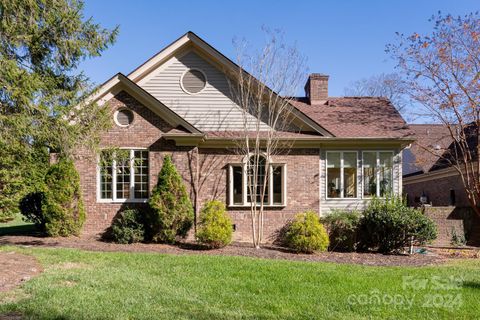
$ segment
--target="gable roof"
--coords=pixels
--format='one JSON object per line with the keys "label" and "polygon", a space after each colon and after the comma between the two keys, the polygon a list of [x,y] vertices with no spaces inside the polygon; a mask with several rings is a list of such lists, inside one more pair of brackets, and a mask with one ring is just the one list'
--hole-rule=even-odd
{"label": "gable roof", "polygon": [[412,137],[413,133],[408,127],[405,121],[388,99],[380,97],[344,97],[340,98],[329,98],[324,102],[316,104],[310,104],[307,98],[295,98],[292,103],[300,110],[312,119],[323,126],[336,137],[349,138],[383,138],[408,139]]}
{"label": "gable roof", "polygon": [[406,174],[407,176],[433,172],[439,170],[449,168],[453,166],[461,165],[465,160],[461,154],[466,150],[459,146],[459,143],[464,144],[465,142],[469,155],[466,161],[471,161],[476,162],[478,158],[477,152],[478,140],[477,125],[473,122],[456,127],[451,125],[452,130],[456,130],[454,134],[458,134],[463,131],[462,137],[458,137],[459,141],[454,140],[448,126],[441,124],[428,124],[412,125],[412,129],[416,132],[416,140],[410,151],[411,155],[409,159],[409,163],[413,163],[417,165],[417,170]]}
{"label": "gable roof", "polygon": [[[165,62],[175,55],[176,52],[190,45],[212,59],[220,69],[233,75],[237,73],[240,67],[235,63],[194,33],[189,31],[153,56],[141,65],[129,73],[127,77],[137,84],[149,74]],[[332,136],[332,134],[316,121],[313,120],[297,108],[292,105],[292,114],[303,123],[314,131],[324,136]],[[246,75],[251,76],[246,70],[241,70],[246,73]]]}
{"label": "gable roof", "polygon": [[[401,140],[405,143],[412,141],[413,134],[401,116],[388,99],[375,97],[357,97],[329,98],[325,101],[311,104],[307,98],[287,98],[292,112],[304,130],[300,133],[310,135],[315,139],[315,135],[322,140],[328,138],[359,140]],[[94,98],[102,101],[111,98],[113,89],[119,84],[140,96],[158,113],[173,124],[181,126],[188,130],[183,134],[201,134],[200,130],[180,116],[174,111],[141,87],[142,81],[148,80],[148,75],[177,54],[192,49],[206,57],[225,74],[234,76],[240,67],[191,31],[187,33],[153,56],[126,76],[118,74],[101,86]],[[220,136],[209,131],[208,136]],[[226,133],[222,137],[228,137],[231,133]],[[293,137],[294,133],[289,133],[288,137]],[[241,70],[249,76],[248,72]]]}
{"label": "gable roof", "polygon": [[404,150],[403,175],[405,176],[430,172],[438,162],[441,156],[428,151],[426,148],[445,150],[449,148],[453,141],[453,140],[447,127],[441,124],[410,124],[409,126],[415,135],[416,141],[412,144],[410,148]]}
{"label": "gable roof", "polygon": [[178,127],[179,130],[186,129],[191,134],[199,135],[203,134],[199,130],[151,95],[142,88],[121,73],[118,73],[103,84],[102,84],[94,95],[89,98],[89,101],[94,101],[101,105],[105,104],[109,100],[117,93],[124,90],[131,95],[145,106],[161,117],[174,127]]}

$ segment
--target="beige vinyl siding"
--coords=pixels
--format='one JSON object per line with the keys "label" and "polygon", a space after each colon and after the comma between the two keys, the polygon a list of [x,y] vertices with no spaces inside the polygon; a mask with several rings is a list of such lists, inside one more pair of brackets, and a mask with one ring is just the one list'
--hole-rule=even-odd
{"label": "beige vinyl siding", "polygon": [[394,192],[400,195],[402,191],[401,182],[402,173],[401,162],[401,154],[398,150],[386,149],[347,149],[342,151],[356,151],[358,155],[357,160],[357,193],[358,197],[354,199],[346,198],[339,199],[337,198],[334,199],[326,197],[326,151],[339,151],[336,149],[329,150],[321,150],[320,153],[320,207],[321,215],[325,215],[336,209],[361,210],[368,204],[369,199],[363,199],[362,180],[362,151],[393,151],[393,179],[392,183]]}
{"label": "beige vinyl siding", "polygon": [[[221,131],[228,130],[243,130],[243,117],[241,108],[232,101],[231,96],[231,92],[228,81],[223,73],[192,50],[182,55],[178,56],[172,58],[153,72],[151,76],[141,81],[139,85],[152,95],[200,130],[207,131],[217,130]],[[207,79],[207,85],[201,92],[194,94],[189,94],[182,89],[181,82],[181,77],[190,69],[197,69],[202,71],[205,75]],[[249,120],[253,128],[255,121],[253,117],[249,116]],[[264,128],[268,128],[265,123]]]}

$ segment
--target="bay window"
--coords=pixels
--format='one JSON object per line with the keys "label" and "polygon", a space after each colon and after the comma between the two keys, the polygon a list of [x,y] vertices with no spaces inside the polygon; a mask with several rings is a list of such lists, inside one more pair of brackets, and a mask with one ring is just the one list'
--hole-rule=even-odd
{"label": "bay window", "polygon": [[120,155],[113,154],[105,151],[101,152],[98,171],[98,182],[99,188],[98,193],[100,201],[145,201],[148,197],[148,166],[148,151],[144,150],[122,150]]}
{"label": "bay window", "polygon": [[379,197],[383,197],[393,191],[393,152],[387,151],[365,151],[363,154],[363,193],[364,197],[371,197],[375,196]]}
{"label": "bay window", "polygon": [[248,206],[254,201],[258,206],[263,202],[264,206],[286,206],[286,165],[278,163],[269,163],[264,156],[260,156],[256,160],[254,156],[248,158],[247,162],[229,165],[229,206]]}
{"label": "bay window", "polygon": [[327,160],[326,164],[327,170],[327,198],[357,198],[357,152],[347,151],[336,151],[334,152],[327,152]]}

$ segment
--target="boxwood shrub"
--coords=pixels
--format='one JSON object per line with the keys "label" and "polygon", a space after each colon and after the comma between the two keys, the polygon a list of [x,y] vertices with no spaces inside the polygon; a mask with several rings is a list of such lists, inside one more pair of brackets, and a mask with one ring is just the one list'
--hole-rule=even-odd
{"label": "boxwood shrub", "polygon": [[196,237],[199,242],[211,248],[218,248],[223,247],[231,243],[233,230],[232,220],[226,211],[225,205],[221,202],[217,200],[213,200],[205,203],[199,215],[199,222]]}
{"label": "boxwood shrub", "polygon": [[112,224],[111,231],[111,236],[113,241],[117,243],[124,244],[128,244],[140,242],[144,241],[145,233],[145,229],[144,216],[140,210],[136,209],[127,209],[122,211],[117,215]]}
{"label": "boxwood shrub", "polygon": [[319,251],[326,251],[329,245],[329,240],[328,235],[318,216],[318,214],[312,211],[308,211],[306,212],[297,214],[291,222],[290,221],[286,227],[285,234],[285,239],[284,241],[286,246],[297,252],[307,253],[311,253]]}

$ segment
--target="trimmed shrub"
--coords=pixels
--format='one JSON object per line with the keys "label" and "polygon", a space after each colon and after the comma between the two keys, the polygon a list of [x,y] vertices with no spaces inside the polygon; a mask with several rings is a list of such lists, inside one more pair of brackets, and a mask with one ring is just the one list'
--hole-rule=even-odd
{"label": "trimmed shrub", "polygon": [[196,237],[199,242],[213,248],[218,248],[223,247],[231,243],[233,230],[232,221],[226,210],[225,206],[221,201],[216,200],[206,202],[200,213],[198,227]]}
{"label": "trimmed shrub", "polygon": [[45,197],[42,203],[42,209],[45,220],[45,231],[48,236],[62,236],[79,235],[85,219],[85,212],[81,195],[79,174],[76,170],[72,161],[67,159],[61,159],[58,163],[51,166],[46,175],[45,180],[46,191],[45,192]]}
{"label": "trimmed shrub", "polygon": [[334,210],[332,213],[322,218],[321,221],[324,225],[329,235],[330,243],[329,250],[331,251],[352,252],[356,250],[358,242],[357,236],[358,228],[361,216],[359,212],[346,210]]}
{"label": "trimmed shrub", "polygon": [[127,244],[140,242],[144,241],[145,231],[144,219],[140,211],[136,209],[126,209],[118,214],[112,224],[111,231],[111,235],[114,242],[122,244]]}
{"label": "trimmed shrub", "polygon": [[25,220],[34,223],[41,231],[45,232],[45,217],[43,213],[42,206],[45,199],[45,192],[32,192],[23,197],[20,202],[19,206],[21,213],[24,217]]}
{"label": "trimmed shrub", "polygon": [[326,251],[329,245],[329,240],[328,235],[317,214],[311,210],[306,212],[297,214],[293,220],[287,225],[285,236],[285,245],[297,252],[310,253],[318,251]]}
{"label": "trimmed shrub", "polygon": [[192,205],[184,184],[172,161],[170,156],[165,156],[162,168],[159,174],[157,183],[152,192],[149,202],[151,208],[148,212],[149,214],[148,218],[150,231],[150,238],[155,242],[175,243],[177,236],[182,237],[186,236],[193,223],[194,215]]}
{"label": "trimmed shrub", "polygon": [[436,239],[437,232],[435,223],[418,210],[407,207],[402,198],[394,196],[386,199],[372,199],[363,216],[361,219],[359,228],[360,242],[360,249],[365,250],[377,250],[382,253],[388,253],[397,252],[409,245],[412,239],[418,244],[422,244]]}

